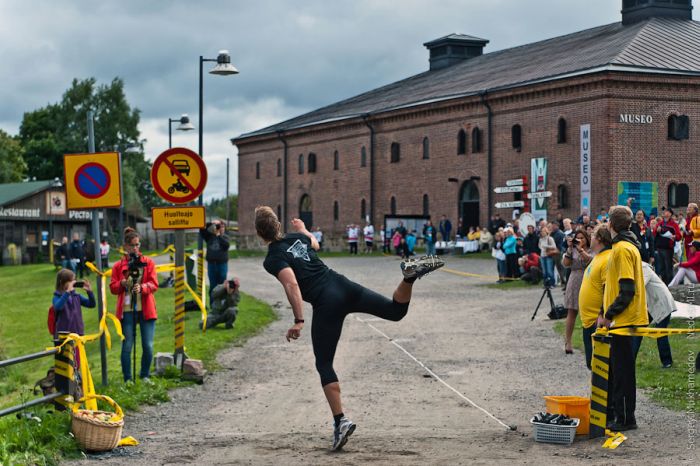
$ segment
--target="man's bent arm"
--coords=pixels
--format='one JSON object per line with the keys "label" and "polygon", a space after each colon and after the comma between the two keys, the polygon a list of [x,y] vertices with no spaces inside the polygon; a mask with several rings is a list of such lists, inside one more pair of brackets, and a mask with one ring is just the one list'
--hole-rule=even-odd
{"label": "man's bent arm", "polygon": [[290,267],[286,267],[279,272],[277,276],[278,279],[283,286],[289,302],[292,308],[295,319],[303,319],[303,302],[300,290],[295,276],[293,271]]}
{"label": "man's bent arm", "polygon": [[620,290],[618,295],[610,306],[605,314],[605,319],[612,320],[617,315],[623,312],[632,301],[635,294],[635,284],[633,279],[619,279],[619,288]]}

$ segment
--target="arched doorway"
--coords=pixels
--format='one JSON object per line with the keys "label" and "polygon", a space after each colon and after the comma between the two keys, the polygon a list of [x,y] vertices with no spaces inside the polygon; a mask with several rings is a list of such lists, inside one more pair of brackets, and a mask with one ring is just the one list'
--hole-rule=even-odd
{"label": "arched doorway", "polygon": [[313,226],[312,205],[310,195],[305,194],[300,198],[299,211],[299,217],[304,223],[306,227],[310,230]]}
{"label": "arched doorway", "polygon": [[476,183],[472,180],[463,182],[460,190],[458,210],[463,221],[463,227],[467,229],[472,226],[476,227],[480,225],[479,206],[479,192]]}

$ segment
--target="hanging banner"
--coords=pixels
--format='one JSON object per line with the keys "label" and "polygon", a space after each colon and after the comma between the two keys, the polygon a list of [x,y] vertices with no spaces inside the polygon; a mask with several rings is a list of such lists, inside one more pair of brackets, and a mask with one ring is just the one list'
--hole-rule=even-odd
{"label": "hanging banner", "polygon": [[586,124],[580,126],[580,190],[581,194],[580,209],[581,212],[586,212],[590,215],[592,214],[591,207],[591,172],[590,131],[590,124]]}
{"label": "hanging banner", "polygon": [[[534,193],[542,192],[546,191],[547,177],[547,171],[548,163],[545,157],[531,159],[531,192]],[[533,198],[531,207],[532,213],[538,221],[547,218],[547,211],[548,201],[546,197],[542,197],[540,198]]]}

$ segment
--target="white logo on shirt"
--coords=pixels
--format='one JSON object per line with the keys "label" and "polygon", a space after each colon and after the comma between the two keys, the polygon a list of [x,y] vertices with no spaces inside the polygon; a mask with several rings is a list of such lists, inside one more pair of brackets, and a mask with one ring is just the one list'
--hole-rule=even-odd
{"label": "white logo on shirt", "polygon": [[294,258],[301,258],[310,263],[310,259],[307,248],[307,245],[300,241],[301,240],[296,240],[294,244],[288,248],[286,252],[288,252],[292,254]]}

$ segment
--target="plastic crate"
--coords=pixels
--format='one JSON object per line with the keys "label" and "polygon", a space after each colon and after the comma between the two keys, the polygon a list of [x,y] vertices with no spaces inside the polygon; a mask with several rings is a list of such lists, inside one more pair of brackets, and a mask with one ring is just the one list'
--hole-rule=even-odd
{"label": "plastic crate", "polygon": [[590,409],[590,399],[588,398],[573,396],[545,396],[546,408],[547,412],[555,414],[563,414],[573,418],[579,418],[580,422],[579,426],[576,432],[579,435],[585,435],[589,434],[590,424],[589,425]]}
{"label": "plastic crate", "polygon": [[534,422],[534,416],[530,422],[533,427],[533,430],[535,441],[539,442],[569,445],[573,443],[580,420],[577,418],[573,418],[574,423],[571,425],[565,425],[547,424]]}

